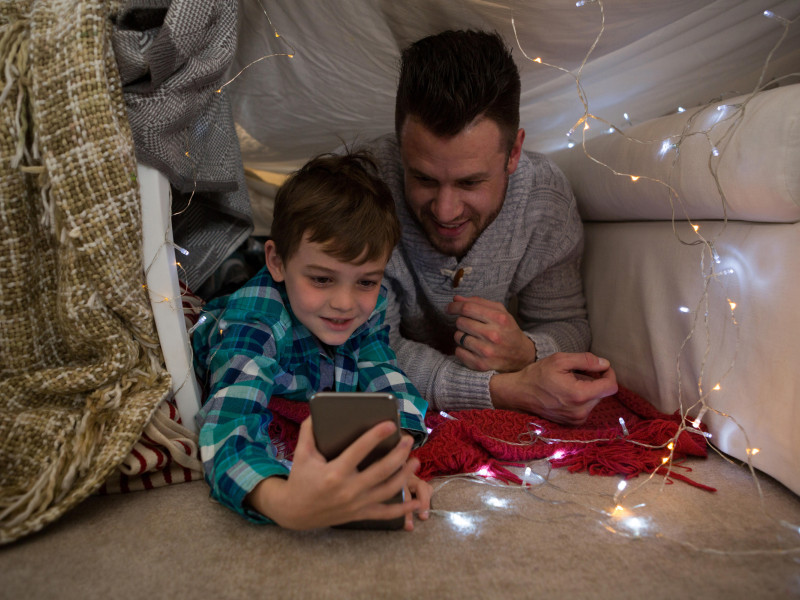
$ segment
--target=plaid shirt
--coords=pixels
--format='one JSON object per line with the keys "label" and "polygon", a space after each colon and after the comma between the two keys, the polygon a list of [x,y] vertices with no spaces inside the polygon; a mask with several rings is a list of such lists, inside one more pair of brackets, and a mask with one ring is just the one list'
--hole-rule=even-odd
{"label": "plaid shirt", "polygon": [[208,397],[198,416],[201,452],[206,477],[214,498],[253,521],[269,521],[243,504],[245,496],[265,477],[287,475],[291,464],[281,459],[267,432],[272,416],[267,404],[272,395],[306,403],[315,392],[325,390],[346,391],[391,392],[398,398],[401,427],[415,437],[416,445],[420,445],[427,436],[423,418],[428,405],[397,365],[394,353],[389,346],[388,327],[385,323],[386,289],[382,286],[376,307],[367,322],[358,327],[344,344],[333,348],[322,344],[292,313],[284,285],[273,281],[265,268],[234,294],[211,302],[206,306],[205,317],[193,334],[196,371],[208,391]]}

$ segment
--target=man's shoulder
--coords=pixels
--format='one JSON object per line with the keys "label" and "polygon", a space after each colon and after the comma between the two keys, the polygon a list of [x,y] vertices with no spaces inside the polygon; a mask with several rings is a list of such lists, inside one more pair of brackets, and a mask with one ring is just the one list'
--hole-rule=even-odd
{"label": "man's shoulder", "polygon": [[280,285],[274,281],[265,266],[254,276],[241,287],[230,295],[214,300],[209,306],[210,311],[227,320],[261,327],[265,325],[270,328],[278,327],[283,330],[290,327],[290,315],[287,309],[288,301]]}
{"label": "man's shoulder", "polygon": [[546,155],[535,151],[523,151],[518,169],[518,171],[522,171],[525,177],[534,183],[540,181],[547,182],[551,182],[560,186],[569,186],[567,178],[555,162]]}
{"label": "man's shoulder", "polygon": [[375,160],[380,164],[392,162],[399,160],[399,148],[396,137],[393,133],[388,133],[364,142],[361,146],[372,155]]}

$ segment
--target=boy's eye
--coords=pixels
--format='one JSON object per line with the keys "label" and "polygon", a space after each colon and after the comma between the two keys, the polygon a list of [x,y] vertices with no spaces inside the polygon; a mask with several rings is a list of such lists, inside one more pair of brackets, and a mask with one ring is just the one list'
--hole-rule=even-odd
{"label": "boy's eye", "polygon": [[331,282],[331,278],[323,276],[310,276],[310,279],[314,285],[323,286]]}
{"label": "boy's eye", "polygon": [[371,289],[375,288],[378,284],[378,282],[377,281],[369,280],[363,280],[359,282],[360,286],[366,289]]}

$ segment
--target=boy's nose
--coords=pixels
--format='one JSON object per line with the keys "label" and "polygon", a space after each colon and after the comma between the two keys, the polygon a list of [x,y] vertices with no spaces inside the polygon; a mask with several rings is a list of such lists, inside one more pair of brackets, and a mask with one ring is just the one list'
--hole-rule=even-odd
{"label": "boy's nose", "polygon": [[332,293],[330,297],[330,305],[333,309],[344,312],[350,310],[354,304],[351,292],[343,287],[337,287]]}

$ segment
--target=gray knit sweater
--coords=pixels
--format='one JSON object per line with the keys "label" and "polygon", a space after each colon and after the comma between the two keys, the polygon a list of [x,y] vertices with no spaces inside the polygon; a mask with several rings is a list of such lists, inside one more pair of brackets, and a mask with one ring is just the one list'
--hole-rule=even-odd
{"label": "gray knit sweater", "polygon": [[[402,240],[393,253],[386,270],[386,282],[389,288],[389,307],[387,313],[391,344],[397,354],[400,365],[433,408],[444,411],[472,408],[492,408],[488,383],[495,371],[479,372],[467,368],[454,357],[455,317],[444,312],[454,295],[477,296],[508,305],[516,296],[519,325],[536,344],[538,360],[557,351],[579,352],[589,349],[590,336],[579,269],[583,245],[582,225],[570,186],[562,172],[543,155],[523,152],[518,167],[510,179],[505,201],[497,218],[481,235],[463,259],[443,255],[432,247],[405,204],[402,162],[394,135],[387,135],[371,143],[368,148],[378,162],[382,177],[393,193],[402,229]],[[464,273],[457,288],[453,287],[454,274],[463,267]]]}

